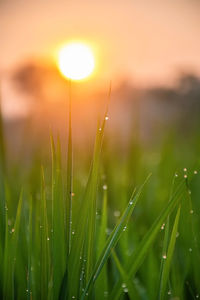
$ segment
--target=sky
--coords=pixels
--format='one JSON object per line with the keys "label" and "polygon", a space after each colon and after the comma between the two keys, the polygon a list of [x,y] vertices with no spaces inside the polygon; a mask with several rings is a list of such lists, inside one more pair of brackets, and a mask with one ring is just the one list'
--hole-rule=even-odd
{"label": "sky", "polygon": [[198,0],[111,0],[107,1],[75,0],[59,0],[55,1],[47,0],[0,0],[0,74],[32,59],[55,60],[55,54],[59,47],[70,40],[80,39],[92,45],[96,50],[97,70],[96,75],[98,80],[118,80],[123,78],[143,84],[165,82],[172,79],[175,74],[185,69],[200,73],[200,4]]}

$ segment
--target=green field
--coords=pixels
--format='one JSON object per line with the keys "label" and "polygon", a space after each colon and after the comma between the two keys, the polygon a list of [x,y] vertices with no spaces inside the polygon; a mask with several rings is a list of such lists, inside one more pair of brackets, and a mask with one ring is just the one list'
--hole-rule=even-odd
{"label": "green field", "polygon": [[[0,133],[0,246],[0,299],[55,299],[108,299],[112,300],[123,299],[178,299],[182,300],[200,298],[200,189],[199,161],[200,147],[198,129],[187,138],[174,131],[164,131],[162,141],[156,145],[144,144],[136,134],[130,139],[128,147],[124,150],[119,141],[112,143],[106,132],[107,111],[102,122],[97,127],[96,137],[93,155],[88,152],[80,153],[80,158],[73,154],[73,138],[70,125],[67,150],[57,136],[50,134],[49,150],[51,148],[51,159],[42,160],[38,153],[32,153],[31,162],[28,168],[23,164],[8,162],[2,123]],[[113,117],[110,111],[108,117]]]}

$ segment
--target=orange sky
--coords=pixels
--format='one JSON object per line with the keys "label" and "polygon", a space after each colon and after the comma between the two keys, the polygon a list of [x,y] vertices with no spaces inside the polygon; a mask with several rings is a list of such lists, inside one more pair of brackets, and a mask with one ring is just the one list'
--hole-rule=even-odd
{"label": "orange sky", "polygon": [[97,1],[83,0],[59,0],[55,1],[39,0],[0,0],[0,69],[10,68],[33,57],[52,57],[55,50],[58,46],[71,39],[81,38],[94,45],[97,49],[99,66],[97,75],[98,79],[107,80],[111,79],[114,81],[123,77],[143,83],[165,81],[182,68],[193,69],[200,73],[200,5],[198,0],[121,0]]}

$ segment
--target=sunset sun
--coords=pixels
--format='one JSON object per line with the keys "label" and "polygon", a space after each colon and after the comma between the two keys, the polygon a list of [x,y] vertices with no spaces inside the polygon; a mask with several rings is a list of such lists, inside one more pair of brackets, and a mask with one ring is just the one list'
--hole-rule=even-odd
{"label": "sunset sun", "polygon": [[90,75],[92,74],[95,65],[94,56],[91,49],[86,45],[82,43],[71,43],[61,48],[59,52],[58,58],[58,62],[59,68],[62,74],[67,78],[73,80],[81,80],[86,78]]}

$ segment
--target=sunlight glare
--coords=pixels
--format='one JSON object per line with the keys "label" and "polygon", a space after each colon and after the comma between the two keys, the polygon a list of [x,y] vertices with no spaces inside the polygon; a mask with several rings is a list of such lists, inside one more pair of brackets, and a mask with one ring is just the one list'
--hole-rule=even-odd
{"label": "sunlight glare", "polygon": [[93,72],[95,64],[94,60],[94,56],[90,48],[84,44],[82,43],[70,43],[59,50],[58,63],[60,71],[66,78],[74,80],[81,80],[89,76]]}

